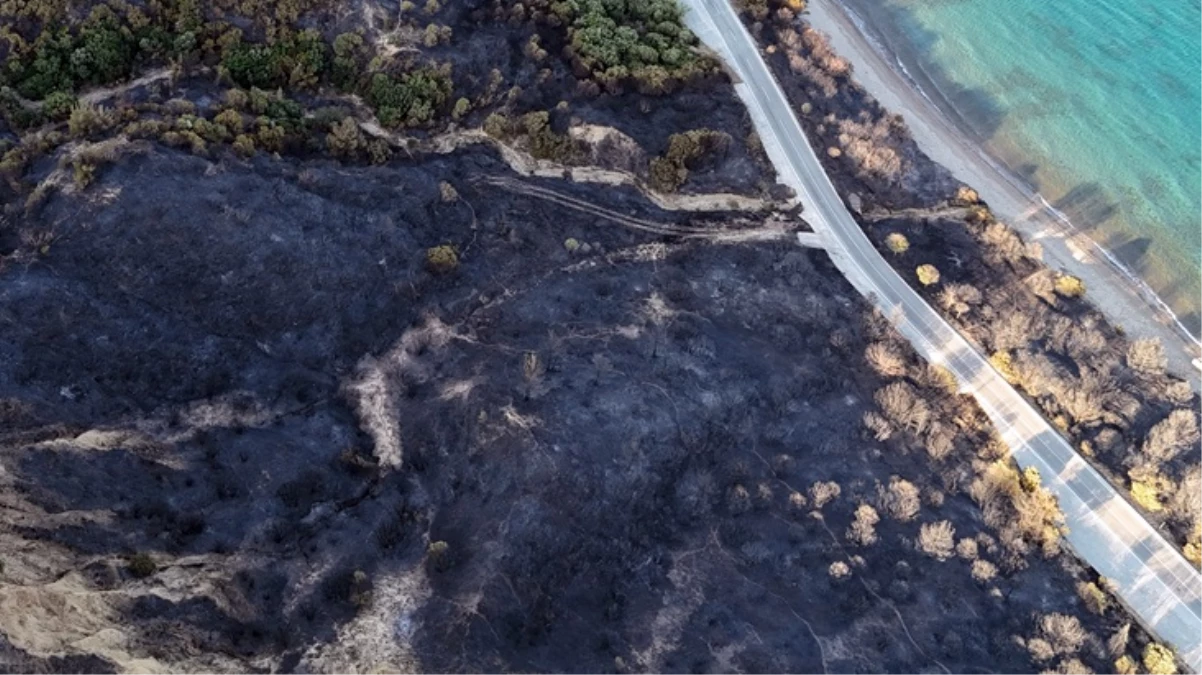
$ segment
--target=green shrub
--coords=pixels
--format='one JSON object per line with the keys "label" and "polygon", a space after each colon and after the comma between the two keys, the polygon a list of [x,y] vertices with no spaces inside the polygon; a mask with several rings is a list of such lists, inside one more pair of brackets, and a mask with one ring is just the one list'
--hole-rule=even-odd
{"label": "green shrub", "polygon": [[55,92],[70,92],[85,84],[106,84],[130,76],[137,53],[137,41],[129,28],[121,27],[111,13],[103,18],[87,21],[74,35],[64,27],[44,30],[39,34],[28,54],[10,58],[7,64],[8,78],[25,98],[40,100]]}
{"label": "green shrub", "polygon": [[227,109],[216,115],[213,121],[217,124],[222,126],[232,134],[239,134],[243,131],[244,123],[241,113],[234,109]]}
{"label": "green shrub", "polygon": [[508,118],[502,113],[495,112],[488,115],[484,121],[483,126],[484,132],[490,136],[499,140],[504,140],[509,134],[509,130],[510,126]]}
{"label": "green shrub", "polygon": [[272,119],[265,117],[260,117],[257,121],[257,144],[264,149],[270,152],[279,152],[283,150],[284,142],[286,138],[286,131]]}
{"label": "green shrub", "polygon": [[448,245],[440,245],[428,249],[426,255],[426,269],[435,274],[446,274],[455,270],[459,265],[458,253],[454,246]]}
{"label": "green shrub", "polygon": [[88,162],[80,160],[73,161],[73,179],[77,188],[82,190],[93,182],[96,166]]}
{"label": "green shrub", "polygon": [[392,149],[386,140],[375,138],[367,142],[367,150],[371,163],[375,165],[382,165],[388,162],[392,155]]}
{"label": "green shrub", "polygon": [[232,144],[233,150],[241,156],[247,158],[252,157],[255,153],[255,145],[253,137],[246,134],[237,135]]}
{"label": "green shrub", "polygon": [[293,128],[297,127],[304,116],[304,111],[300,104],[288,98],[276,97],[271,97],[268,101],[265,112],[266,116],[280,123],[289,128]]}
{"label": "green shrub", "polygon": [[422,69],[394,78],[382,73],[375,74],[372,78],[366,93],[367,101],[375,110],[381,123],[390,127],[406,126],[413,127],[424,125],[432,120],[436,112],[448,99],[452,90],[452,84],[449,76],[431,69]]}
{"label": "green shrub", "polygon": [[245,90],[237,88],[231,88],[225,92],[224,99],[227,106],[232,109],[237,110],[246,110],[250,102],[249,97]]}
{"label": "green shrub", "polygon": [[643,93],[661,93],[671,89],[669,79],[685,77],[698,70],[699,60],[692,48],[696,43],[696,38],[682,23],[682,7],[674,0],[571,0],[560,4],[555,11],[571,21],[569,35],[571,52],[579,65],[604,84],[612,87],[629,78],[635,79]]}
{"label": "green shrub", "polygon": [[289,38],[266,44],[238,42],[226,50],[221,63],[234,81],[245,87],[276,88],[285,86],[300,87],[310,87],[315,85],[326,67],[326,45],[317,31],[309,29],[298,32]]}
{"label": "green shrub", "polygon": [[43,102],[42,112],[46,118],[55,121],[62,121],[68,119],[77,102],[76,97],[70,93],[58,91],[54,92],[47,96]]}
{"label": "green shrub", "polygon": [[537,111],[528,113],[521,118],[522,125],[526,133],[531,155],[536,158],[564,162],[568,162],[572,159],[573,147],[571,140],[567,135],[554,132],[550,126],[550,114],[546,111]]}
{"label": "green shrub", "polygon": [[71,56],[71,64],[76,81],[94,84],[106,84],[128,76],[132,70],[135,53],[134,38],[128,29],[122,29],[117,23],[115,19],[109,18],[81,29],[77,41],[76,47]]}
{"label": "green shrub", "polygon": [[253,113],[260,115],[266,113],[267,108],[271,100],[271,94],[263,90],[253,86],[249,91],[248,98],[250,108]]}
{"label": "green shrub", "polygon": [[135,577],[144,578],[154,574],[157,570],[157,565],[153,558],[147,553],[142,552],[132,555],[127,562],[127,568]]}
{"label": "green shrub", "polygon": [[652,188],[664,192],[674,192],[687,180],[690,169],[695,168],[698,161],[708,156],[724,152],[732,140],[728,134],[710,129],[696,129],[683,133],[672,134],[669,138],[668,147],[663,156],[652,159],[649,166],[650,181]]}
{"label": "green shrub", "polygon": [[355,33],[343,33],[336,37],[333,44],[334,55],[331,68],[331,80],[337,86],[344,89],[352,89],[362,70],[362,63],[364,59],[363,38]]}
{"label": "green shrub", "polygon": [[352,117],[346,117],[340,122],[334,125],[326,138],[326,145],[331,154],[344,159],[352,159],[358,155],[359,151],[364,145],[364,139],[357,123]]}
{"label": "green shrub", "polygon": [[110,125],[111,119],[106,109],[81,102],[74,106],[69,116],[68,127],[72,135],[77,138],[87,137],[97,133]]}
{"label": "green shrub", "polygon": [[663,157],[654,157],[650,162],[649,168],[650,184],[653,189],[663,192],[675,192],[687,180],[688,172],[684,167]]}
{"label": "green shrub", "polygon": [[919,281],[925,286],[929,286],[939,282],[940,278],[940,274],[937,268],[929,264],[925,264],[919,266],[916,270],[916,274]]}
{"label": "green shrub", "polygon": [[427,550],[428,561],[435,571],[444,571],[449,568],[451,563],[450,548],[449,544],[444,541],[436,541],[429,544]]}

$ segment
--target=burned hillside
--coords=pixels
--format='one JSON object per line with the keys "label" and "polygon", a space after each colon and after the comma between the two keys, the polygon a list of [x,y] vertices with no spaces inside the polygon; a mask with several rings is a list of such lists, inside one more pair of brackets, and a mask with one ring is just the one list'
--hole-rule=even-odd
{"label": "burned hillside", "polygon": [[[775,181],[729,83],[665,3],[594,2],[204,3],[2,3],[4,153],[0,196],[0,669],[45,671],[920,671],[1120,670],[1161,655],[1096,578],[1061,549],[1061,515],[1035,475],[1017,473],[982,415],[943,370],[926,366],[838,274],[823,250],[799,247],[805,213]],[[620,22],[621,49],[605,49]]]}
{"label": "burned hillside", "polygon": [[[797,248],[786,220],[660,211],[631,190],[516,177],[488,151],[473,150],[376,168],[270,159],[210,161],[153,145],[113,163],[87,191],[50,197],[37,220],[57,228],[43,250],[12,253],[0,281],[4,335],[5,570],[0,594],[11,665],[55,669],[73,658],[121,670],[136,662],[183,669],[655,670],[994,669],[1024,671],[1040,663],[1102,667],[1143,643],[1098,581],[1058,550],[1055,507],[1010,469],[978,410],[949,391],[946,376],[928,368],[855,296],[821,251]],[[588,210],[599,203],[622,206],[608,219]],[[1116,652],[1106,643],[1117,631],[1131,640]],[[1016,530],[1010,512],[1036,523]]]}

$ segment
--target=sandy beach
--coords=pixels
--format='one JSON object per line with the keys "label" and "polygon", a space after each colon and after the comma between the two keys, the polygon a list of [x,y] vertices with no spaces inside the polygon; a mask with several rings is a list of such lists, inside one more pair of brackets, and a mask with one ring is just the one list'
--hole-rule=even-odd
{"label": "sandy beach", "polygon": [[853,1],[843,4],[829,0],[810,1],[807,19],[814,27],[828,34],[835,50],[853,64],[855,79],[887,109],[903,116],[917,144],[931,158],[948,168],[958,179],[975,188],[998,217],[1015,226],[1027,239],[1041,242],[1047,265],[1083,279],[1088,290],[1087,297],[1116,325],[1120,326],[1132,337],[1159,337],[1164,345],[1171,372],[1189,380],[1197,391],[1200,386],[1200,373],[1190,362],[1202,352],[1202,348],[1174,319],[1152,292],[1126,276],[1098,245],[1070,225],[1028,185],[983,151],[964,130],[924,93],[936,90],[902,71],[896,55],[887,53],[880,41],[872,39],[872,26],[864,21]]}

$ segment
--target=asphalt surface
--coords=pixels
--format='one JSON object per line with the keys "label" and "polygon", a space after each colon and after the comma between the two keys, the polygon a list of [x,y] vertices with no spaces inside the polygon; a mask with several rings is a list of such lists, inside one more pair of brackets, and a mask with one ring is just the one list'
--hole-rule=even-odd
{"label": "asphalt surface", "polygon": [[1046,486],[1058,499],[1068,524],[1067,542],[1079,557],[1115,584],[1117,596],[1152,634],[1177,650],[1183,662],[1194,672],[1202,672],[1202,575],[1097,472],[1084,461],[1058,432],[989,365],[988,361],[915,292],[881,256],[852,217],[812,150],[785,96],[762,59],[754,41],[726,0],[684,0],[687,23],[708,46],[720,54],[734,73],[737,92],[744,101],[781,181],[796,190],[804,208],[803,216],[823,240],[837,266],[860,292],[871,298],[924,357],[951,370],[966,393],[971,393],[998,429],[1020,467],[1036,466]]}

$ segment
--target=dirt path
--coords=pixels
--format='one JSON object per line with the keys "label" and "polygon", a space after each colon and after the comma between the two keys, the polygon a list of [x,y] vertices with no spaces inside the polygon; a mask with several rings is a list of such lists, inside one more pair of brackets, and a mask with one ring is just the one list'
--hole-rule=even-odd
{"label": "dirt path", "polygon": [[795,228],[788,227],[786,223],[778,221],[770,222],[761,227],[741,229],[667,224],[618,214],[608,209],[554,190],[511,178],[494,176],[490,176],[479,179],[484,183],[551,202],[561,206],[592,215],[632,229],[655,234],[677,236],[684,238],[702,238],[717,242],[730,243],[757,241],[783,240],[791,237]]}
{"label": "dirt path", "polygon": [[82,94],[77,98],[81,102],[94,105],[120,95],[137,87],[144,86],[171,77],[171,67],[162,67],[151,71],[140,77],[123,84],[95,89]]}
{"label": "dirt path", "polygon": [[[700,195],[678,194],[665,194],[652,190],[638,177],[628,172],[592,167],[575,167],[538,159],[518,149],[498,141],[480,130],[463,130],[443,134],[419,143],[418,150],[445,155],[467,145],[486,144],[497,149],[502,159],[516,172],[525,176],[545,177],[570,180],[575,182],[631,186],[638,190],[649,200],[663,210],[699,212],[730,211],[757,213],[792,207],[792,203],[778,203],[762,199],[727,193],[716,193]],[[410,139],[382,128],[374,118],[359,121],[360,128],[370,136],[387,140],[394,146],[408,148]]]}

